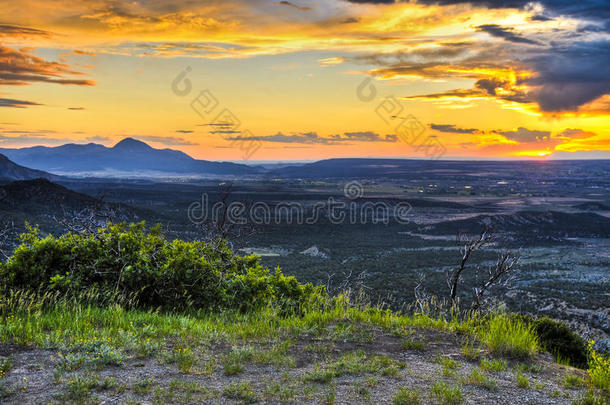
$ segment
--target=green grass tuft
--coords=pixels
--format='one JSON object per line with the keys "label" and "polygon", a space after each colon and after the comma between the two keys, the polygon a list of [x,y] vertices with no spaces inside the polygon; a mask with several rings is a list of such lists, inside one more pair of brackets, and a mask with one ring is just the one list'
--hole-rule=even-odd
{"label": "green grass tuft", "polygon": [[434,383],[431,387],[431,394],[436,400],[442,404],[460,404],[463,400],[461,387],[454,385],[451,386],[444,382],[439,381]]}
{"label": "green grass tuft", "polygon": [[415,405],[420,404],[421,401],[419,392],[415,389],[409,389],[404,387],[400,387],[392,399],[392,405]]}
{"label": "green grass tuft", "polygon": [[567,373],[563,376],[562,380],[562,384],[564,388],[571,389],[578,389],[585,386],[586,383],[584,379],[574,374],[568,373]]}
{"label": "green grass tuft", "polygon": [[519,372],[515,375],[517,387],[525,389],[527,389],[530,387],[530,383],[527,377]]}
{"label": "green grass tuft", "polygon": [[488,322],[482,333],[482,339],[491,353],[511,358],[526,359],[532,358],[539,351],[538,339],[532,328],[519,320],[502,314],[497,316],[492,317]]}
{"label": "green grass tuft", "polygon": [[227,398],[241,401],[244,403],[249,404],[259,402],[261,399],[259,395],[252,389],[249,383],[245,382],[238,383],[234,382],[224,388],[223,392],[223,396]]}
{"label": "green grass tuft", "polygon": [[401,345],[404,351],[405,350],[423,351],[425,350],[425,346],[422,342],[404,338],[401,342]]}
{"label": "green grass tuft", "polygon": [[507,362],[504,360],[493,359],[489,360],[484,358],[480,360],[480,367],[484,370],[490,372],[501,372],[506,370],[507,368]]}
{"label": "green grass tuft", "polygon": [[496,380],[490,378],[483,372],[479,369],[473,369],[473,370],[468,377],[464,379],[464,384],[479,386],[484,388],[490,391],[494,391],[498,389],[498,384]]}

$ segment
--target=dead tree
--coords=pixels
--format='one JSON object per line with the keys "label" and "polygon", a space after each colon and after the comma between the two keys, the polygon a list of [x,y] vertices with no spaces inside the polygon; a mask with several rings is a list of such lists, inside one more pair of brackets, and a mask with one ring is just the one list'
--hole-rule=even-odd
{"label": "dead tree", "polygon": [[[459,267],[451,272],[448,278],[448,285],[450,289],[450,305],[455,307],[461,277],[468,267],[468,263],[473,253],[493,243],[495,240],[493,229],[487,225],[478,236],[471,238],[458,233],[456,240],[461,247],[461,259]],[[517,264],[519,260],[519,255],[509,251],[504,251],[500,255],[496,263],[487,269],[487,273],[485,281],[480,285],[473,287],[473,301],[469,311],[475,312],[480,310],[482,300],[486,292],[493,286],[508,282],[516,269]],[[475,267],[475,271],[478,273],[479,269]]]}
{"label": "dead tree", "polygon": [[426,292],[423,286],[423,283],[425,279],[425,275],[420,272],[418,275],[418,282],[414,288],[415,303],[420,313],[425,313],[427,303],[429,303],[431,298],[430,294]]}
{"label": "dead tree", "polygon": [[510,251],[503,251],[500,255],[495,265],[490,267],[487,272],[487,279],[481,286],[473,288],[473,294],[474,296],[470,311],[473,312],[479,311],[483,297],[488,289],[495,285],[507,285],[516,269],[520,256]]}
{"label": "dead tree", "polygon": [[326,289],[331,295],[347,291],[352,291],[369,290],[372,288],[367,285],[367,280],[369,277],[369,273],[365,270],[355,274],[351,268],[348,272],[344,272],[339,276],[341,277],[337,283],[332,282],[336,275],[336,273],[327,273]]}
{"label": "dead tree", "polygon": [[473,252],[492,242],[493,237],[490,228],[486,227],[477,238],[469,238],[462,234],[458,233],[456,237],[456,243],[462,246],[460,250],[462,257],[459,267],[453,271],[447,281],[450,288],[450,302],[451,306],[454,306],[456,302],[456,298],[461,275],[466,268],[466,266]]}
{"label": "dead tree", "polygon": [[[215,243],[221,240],[227,241],[232,249],[237,244],[243,244],[251,236],[256,232],[255,228],[244,214],[249,212],[250,203],[230,202],[230,198],[232,194],[233,186],[231,182],[224,191],[219,201],[213,204],[211,215],[204,220],[196,223],[195,224],[203,240],[209,243]],[[207,209],[203,206],[202,209]]]}
{"label": "dead tree", "polygon": [[2,257],[2,261],[7,261],[10,256],[8,252],[13,250],[14,245],[13,245],[15,234],[15,227],[13,222],[9,220],[5,220],[0,223],[0,254]]}
{"label": "dead tree", "polygon": [[53,217],[54,221],[60,225],[69,233],[76,234],[96,235],[98,229],[106,226],[110,223],[120,221],[126,219],[115,209],[107,205],[104,201],[104,195],[94,201],[94,203],[84,208],[76,210],[70,210],[62,205],[62,217]]}

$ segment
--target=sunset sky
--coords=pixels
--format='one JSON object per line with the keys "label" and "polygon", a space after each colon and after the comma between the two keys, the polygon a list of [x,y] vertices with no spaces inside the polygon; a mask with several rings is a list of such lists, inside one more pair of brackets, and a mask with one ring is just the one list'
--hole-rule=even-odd
{"label": "sunset sky", "polygon": [[602,0],[545,0],[533,3],[525,0],[410,0],[310,0],[270,1],[254,0],[196,1],[190,0],[84,1],[0,0],[0,148],[94,142],[110,146],[126,137],[138,138],[153,146],[179,149],[194,157],[212,160],[302,160],[355,156],[427,157],[427,145],[432,144],[443,158],[610,158],[610,2]]}

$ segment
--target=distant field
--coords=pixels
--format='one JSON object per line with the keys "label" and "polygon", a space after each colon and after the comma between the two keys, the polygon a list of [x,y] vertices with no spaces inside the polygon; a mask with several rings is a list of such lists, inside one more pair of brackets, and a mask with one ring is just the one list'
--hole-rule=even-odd
{"label": "distant field", "polygon": [[[247,253],[258,253],[269,267],[277,266],[302,280],[337,287],[350,274],[363,276],[351,285],[362,285],[373,300],[383,300],[396,309],[413,300],[413,291],[422,273],[425,290],[441,296],[447,293],[445,272],[459,262],[460,255],[455,242],[456,231],[479,232],[491,219],[499,237],[496,246],[473,256],[471,263],[484,268],[495,260],[500,249],[510,249],[521,253],[521,270],[509,287],[496,289],[492,294],[513,309],[565,319],[582,331],[592,328],[591,333],[600,343],[609,342],[610,272],[610,227],[602,221],[608,212],[597,210],[607,205],[610,193],[606,187],[596,188],[595,181],[588,180],[588,188],[566,183],[561,190],[557,181],[532,186],[535,181],[517,182],[513,193],[497,190],[499,180],[477,177],[478,181],[468,193],[453,190],[464,179],[445,178],[435,182],[430,180],[386,181],[360,180],[363,195],[354,201],[344,196],[346,181],[330,180],[309,181],[293,180],[264,180],[235,182],[227,202],[238,201],[251,204],[262,202],[273,208],[282,203],[299,204],[309,215],[315,203],[326,203],[330,198],[360,207],[367,202],[384,202],[390,207],[404,200],[411,205],[407,222],[374,223],[370,217],[365,223],[333,223],[323,214],[312,224],[289,223],[287,218],[254,227],[251,236],[235,243]],[[187,217],[188,207],[206,194],[210,205],[221,199],[228,183],[207,181],[198,183],[76,183],[69,185],[79,191],[94,195],[104,194],[107,201],[123,202],[155,212],[157,218],[148,218],[167,224],[176,236],[190,238],[202,237]],[[468,301],[474,280],[466,278],[462,299]],[[554,184],[552,194],[547,188],[548,183]]]}

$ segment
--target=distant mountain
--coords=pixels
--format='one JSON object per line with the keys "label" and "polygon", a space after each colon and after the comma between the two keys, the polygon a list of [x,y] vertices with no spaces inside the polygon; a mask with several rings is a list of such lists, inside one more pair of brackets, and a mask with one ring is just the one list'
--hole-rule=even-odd
{"label": "distant mountain", "polygon": [[155,173],[161,174],[218,175],[245,175],[258,173],[261,169],[239,164],[227,162],[215,162],[195,159],[180,151],[169,149],[156,149],[141,141],[127,137],[112,147],[92,143],[86,144],[67,144],[56,147],[49,147],[39,146],[17,149],[0,149],[6,156],[19,164],[53,173],[70,174],[79,174],[86,173],[90,175],[111,176],[118,173],[129,174]]}
{"label": "distant mountain", "polygon": [[411,159],[355,158],[335,158],[310,163],[279,168],[272,170],[271,174],[278,177],[293,178],[363,178],[378,179],[382,178],[453,179],[457,178],[470,179],[477,179],[483,174],[501,179],[511,175],[521,179],[524,172],[528,172],[528,178],[564,175],[573,178],[578,174],[591,173],[606,174],[610,173],[610,160],[569,160],[547,161],[483,161]]}
{"label": "distant mountain", "polygon": [[518,213],[494,215],[481,215],[466,219],[446,221],[432,225],[424,226],[420,231],[433,234],[454,234],[458,232],[472,234],[479,234],[486,226],[490,226],[498,233],[512,233],[521,238],[536,237],[610,237],[610,218],[589,212],[577,213],[570,213],[554,211],[539,212],[535,211],[522,211]]}
{"label": "distant mountain", "polygon": [[45,172],[40,170],[36,170],[25,167],[15,163],[4,155],[0,154],[0,180],[8,181],[21,180],[27,180],[39,178],[52,179],[59,179],[60,177]]}

